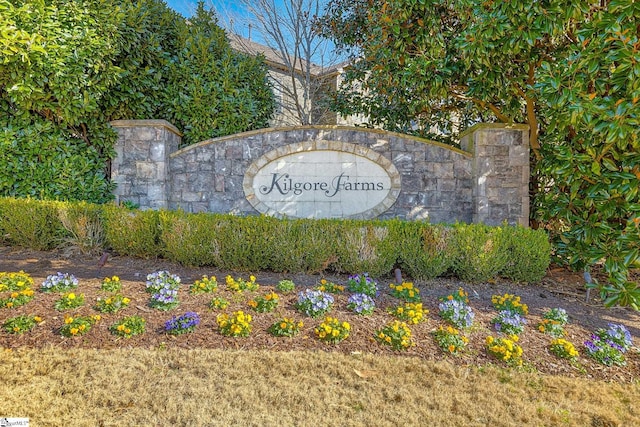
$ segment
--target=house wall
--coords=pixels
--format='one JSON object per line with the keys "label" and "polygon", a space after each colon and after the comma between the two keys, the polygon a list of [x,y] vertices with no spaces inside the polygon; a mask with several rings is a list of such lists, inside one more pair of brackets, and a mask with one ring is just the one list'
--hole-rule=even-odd
{"label": "house wall", "polygon": [[246,187],[247,177],[266,162],[281,159],[283,164],[297,151],[328,150],[337,154],[350,152],[371,159],[390,170],[393,196],[382,205],[351,217],[378,218],[427,219],[432,222],[479,222],[496,225],[506,221],[511,224],[528,225],[529,204],[528,195],[528,134],[526,126],[479,125],[464,133],[460,150],[435,142],[380,130],[334,126],[313,126],[258,130],[210,140],[179,149],[179,131],[165,121],[117,121],[112,123],[119,133],[111,179],[118,185],[115,194],[117,202],[128,200],[146,208],[181,209],[190,212],[217,212],[249,215],[267,212],[252,198],[256,195]]}

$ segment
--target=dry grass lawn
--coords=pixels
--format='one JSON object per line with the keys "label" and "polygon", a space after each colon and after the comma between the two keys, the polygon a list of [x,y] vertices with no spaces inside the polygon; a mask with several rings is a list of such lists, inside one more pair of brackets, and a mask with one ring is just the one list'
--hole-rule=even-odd
{"label": "dry grass lawn", "polygon": [[109,350],[51,348],[0,350],[0,416],[29,417],[32,427],[47,426],[398,426],[640,426],[640,384],[636,382],[624,384],[554,376],[500,367],[468,367],[417,358],[385,356],[358,353],[239,351],[211,349],[147,349],[137,348]]}

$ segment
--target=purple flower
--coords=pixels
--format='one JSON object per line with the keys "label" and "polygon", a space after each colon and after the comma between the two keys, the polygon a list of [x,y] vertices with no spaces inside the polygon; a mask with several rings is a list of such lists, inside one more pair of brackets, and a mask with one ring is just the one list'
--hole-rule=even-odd
{"label": "purple flower", "polygon": [[162,288],[178,289],[181,281],[179,276],[171,274],[167,271],[159,271],[147,275],[147,280],[145,285],[148,292],[156,292]]}
{"label": "purple flower", "polygon": [[368,273],[364,273],[362,274],[357,274],[349,276],[347,282],[347,286],[350,291],[356,293],[363,293],[371,297],[376,297],[379,293],[378,287],[376,281],[369,277]]}
{"label": "purple flower", "polygon": [[371,314],[375,307],[375,303],[373,299],[369,296],[363,293],[356,293],[349,297],[347,303],[347,307],[353,311],[358,314]]}
{"label": "purple flower", "polygon": [[174,317],[165,323],[165,332],[172,334],[177,335],[193,331],[200,323],[200,319],[197,313],[193,312],[188,312],[178,317]]}
{"label": "purple flower", "polygon": [[464,302],[453,299],[451,300],[447,300],[439,304],[439,313],[441,317],[449,321],[455,326],[459,328],[466,328],[472,325],[474,318],[474,313],[471,307],[464,303]]}
{"label": "purple flower", "polygon": [[524,328],[524,324],[526,324],[526,320],[523,316],[518,313],[508,310],[503,310],[499,312],[498,316],[491,320],[498,332],[502,332],[506,334],[519,335]]}
{"label": "purple flower", "polygon": [[334,297],[325,292],[317,290],[307,289],[305,291],[301,291],[298,295],[298,300],[295,306],[300,310],[309,316],[316,317],[321,315],[330,310],[334,302]]}
{"label": "purple flower", "polygon": [[73,274],[57,272],[55,275],[49,275],[42,284],[42,290],[45,291],[55,290],[59,291],[66,290],[72,288],[76,288],[78,285],[78,280]]}

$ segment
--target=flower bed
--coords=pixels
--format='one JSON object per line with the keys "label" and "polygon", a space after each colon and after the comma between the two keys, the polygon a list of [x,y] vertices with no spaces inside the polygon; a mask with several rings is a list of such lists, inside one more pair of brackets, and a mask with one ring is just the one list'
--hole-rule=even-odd
{"label": "flower bed", "polygon": [[[180,314],[148,308],[145,279],[119,279],[124,275],[116,271],[119,280],[89,279],[82,275],[73,291],[51,293],[36,287],[34,299],[18,309],[0,309],[0,324],[20,315],[41,316],[41,322],[30,322],[24,327],[9,323],[0,333],[0,345],[13,346],[18,335],[22,343],[36,341],[35,334],[48,336],[50,329],[72,346],[118,346],[117,340],[126,337],[130,345],[161,346],[166,345],[256,348],[253,339],[263,348],[285,349],[289,347],[326,349],[328,344],[344,351],[370,351],[446,357],[455,355],[459,361],[480,360],[486,362],[501,362],[515,366],[544,366],[541,360],[532,358],[531,347],[536,346],[535,355],[546,355],[546,360],[567,368],[609,365],[623,369],[616,361],[616,355],[602,353],[614,347],[603,348],[601,344],[608,341],[596,327],[576,338],[574,325],[562,319],[553,320],[572,331],[571,336],[556,337],[548,332],[549,321],[543,331],[538,327],[548,318],[562,317],[568,313],[562,310],[538,309],[528,323],[522,322],[519,341],[512,341],[513,331],[496,330],[493,320],[502,312],[497,309],[526,306],[516,296],[504,299],[510,306],[488,304],[477,298],[469,299],[465,289],[449,286],[449,294],[440,298],[420,284],[411,285],[421,297],[421,303],[407,303],[396,294],[398,287],[380,291],[375,297],[363,296],[348,290],[346,279],[333,279],[326,282],[345,287],[344,291],[332,294],[314,289],[321,280],[316,279],[303,283],[287,284],[287,288],[301,290],[300,294],[291,293],[274,294],[280,280],[265,280],[260,277],[261,288],[256,286],[258,278],[232,280],[252,284],[241,289],[231,286],[209,286],[206,292],[195,291],[203,286],[193,286],[201,275],[196,275],[191,279],[180,279],[177,274],[172,280],[185,286],[174,285],[181,313],[192,312],[198,316],[197,326],[182,333],[169,332],[165,325]],[[624,363],[634,366],[638,357],[634,348],[629,346],[626,331],[618,326],[612,326],[607,333],[609,341],[620,340]],[[439,305],[455,303],[477,314],[459,328],[439,311]],[[85,305],[68,309],[69,327],[61,315],[54,313],[55,301],[72,293],[85,296]],[[127,294],[127,302],[117,311],[98,311],[98,301]],[[273,301],[276,294],[278,301],[271,312],[256,310],[259,301]],[[338,330],[336,342],[326,340],[328,327],[333,332],[344,323],[349,325],[349,330]],[[491,347],[484,342],[488,329],[494,332],[494,342]],[[509,359],[496,356],[500,345],[511,353]],[[121,282],[119,287],[105,289],[101,286],[105,283]],[[408,317],[400,317],[393,311],[401,306]],[[370,308],[369,301],[373,302],[374,310],[357,311],[363,304]],[[309,301],[308,313],[297,304]],[[326,316],[339,320],[339,324],[327,323]],[[586,344],[592,333],[600,339]],[[49,311],[34,310],[45,305],[45,300]],[[103,340],[101,345],[91,344],[94,339]],[[103,318],[100,322],[94,318],[99,312]],[[14,333],[7,330],[13,328],[20,330]],[[417,322],[411,321],[421,312]],[[47,327],[37,327],[42,321]],[[511,349],[505,340],[511,340]]]}

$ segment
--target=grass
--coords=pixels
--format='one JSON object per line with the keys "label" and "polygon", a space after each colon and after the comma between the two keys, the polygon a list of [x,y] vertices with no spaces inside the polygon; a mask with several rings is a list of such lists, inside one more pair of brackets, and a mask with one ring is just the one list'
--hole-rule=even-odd
{"label": "grass", "polygon": [[123,348],[115,350],[65,349],[52,347],[43,349],[0,349],[0,417],[30,417],[30,426],[162,426],[169,425],[192,426],[317,426],[321,425],[362,426],[428,425],[435,426],[629,426],[640,424],[640,408],[633,403],[640,401],[640,383],[622,384],[544,375],[534,372],[490,366],[468,367],[416,358],[385,356],[357,353],[351,355],[323,352],[278,352],[205,349]]}

